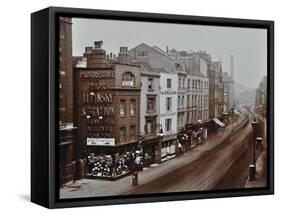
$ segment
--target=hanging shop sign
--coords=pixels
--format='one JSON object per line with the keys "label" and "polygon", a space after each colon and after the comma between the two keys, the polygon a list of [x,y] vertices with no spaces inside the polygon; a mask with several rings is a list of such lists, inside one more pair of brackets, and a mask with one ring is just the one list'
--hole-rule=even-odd
{"label": "hanging shop sign", "polygon": [[90,146],[114,146],[115,144],[115,138],[97,138],[87,137],[87,145]]}

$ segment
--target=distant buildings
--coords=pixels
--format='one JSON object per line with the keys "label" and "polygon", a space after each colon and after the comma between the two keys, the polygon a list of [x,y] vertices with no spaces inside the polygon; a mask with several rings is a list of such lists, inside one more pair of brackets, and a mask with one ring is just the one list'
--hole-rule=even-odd
{"label": "distant buildings", "polygon": [[231,109],[232,107],[230,101],[230,93],[231,89],[230,91],[231,82],[230,77],[227,72],[223,72],[223,77],[224,93],[224,113],[228,113]]}
{"label": "distant buildings", "polygon": [[235,104],[234,87],[234,83],[235,85],[234,80],[234,56],[232,55],[229,57],[231,58],[230,61],[230,79],[228,84],[229,86],[229,102],[228,100],[229,104],[229,108],[235,108]]}
{"label": "distant buildings", "polygon": [[230,60],[230,75],[226,72],[223,73],[223,77],[224,95],[224,113],[228,113],[230,111],[234,108],[235,108],[234,88],[234,64],[233,55],[231,55]]}
{"label": "distant buildings", "polygon": [[[212,61],[211,55],[203,51],[199,51],[195,52],[192,52],[192,54],[198,63],[194,65],[200,66],[201,73],[205,74],[206,79],[204,80],[206,84],[202,86],[206,86],[205,94],[204,97],[206,97],[208,101],[205,105],[208,104],[208,117],[207,119],[212,121],[207,126],[209,132],[217,131],[217,127],[222,127],[226,126],[221,122],[223,116],[224,94],[224,90],[222,78],[222,65],[221,61]],[[206,90],[208,90],[208,94],[206,94]]]}
{"label": "distant buildings", "polygon": [[179,60],[184,64],[187,75],[186,80],[186,93],[187,115],[186,124],[194,124],[201,123],[205,122],[209,120],[209,82],[207,74],[207,61],[201,57],[193,53],[186,55],[180,52]]}
{"label": "distant buildings", "polygon": [[216,118],[220,117],[223,113],[223,96],[224,92],[223,91],[222,72],[222,67],[221,62],[209,62],[208,68],[209,86],[209,117],[212,118]]}
{"label": "distant buildings", "polygon": [[266,116],[267,100],[267,76],[264,76],[258,86],[256,90],[256,95],[255,104],[257,112],[258,112],[264,116]]}
{"label": "distant buildings", "polygon": [[193,52],[191,53],[183,51],[177,52],[177,59],[184,65],[187,76],[186,77],[185,95],[186,99],[186,119],[184,128],[178,128],[179,137],[178,135],[179,142],[183,144],[185,149],[189,148],[195,144],[201,142],[207,138],[207,126],[209,119],[209,107],[208,103],[209,93],[209,83],[207,73],[207,63],[204,59],[197,55]]}

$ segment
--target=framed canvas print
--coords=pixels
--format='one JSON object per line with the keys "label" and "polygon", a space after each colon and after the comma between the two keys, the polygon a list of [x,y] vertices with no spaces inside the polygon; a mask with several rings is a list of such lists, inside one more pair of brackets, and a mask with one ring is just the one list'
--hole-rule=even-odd
{"label": "framed canvas print", "polygon": [[274,114],[273,96],[274,62],[274,21],[218,18],[130,12],[51,7],[31,14],[31,84],[32,107],[31,180],[31,201],[49,208],[179,200],[273,194],[274,156],[273,152]]}

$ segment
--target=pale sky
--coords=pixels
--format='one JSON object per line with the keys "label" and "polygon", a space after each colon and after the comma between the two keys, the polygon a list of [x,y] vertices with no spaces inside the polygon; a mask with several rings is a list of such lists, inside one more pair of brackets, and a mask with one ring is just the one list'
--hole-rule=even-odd
{"label": "pale sky", "polygon": [[109,53],[118,54],[120,46],[126,46],[130,49],[144,42],[150,46],[157,46],[165,51],[167,45],[170,49],[174,48],[177,50],[191,50],[195,51],[202,50],[206,51],[211,54],[213,61],[222,59],[223,70],[229,72],[230,55],[234,54],[234,80],[247,87],[256,88],[263,76],[267,74],[267,30],[263,29],[228,27],[191,25],[181,24],[173,24],[146,22],[122,21],[95,19],[72,18],[73,24],[72,28],[73,34],[73,55],[76,56],[82,55],[86,46],[94,46],[94,41],[99,40],[103,40],[103,48]]}

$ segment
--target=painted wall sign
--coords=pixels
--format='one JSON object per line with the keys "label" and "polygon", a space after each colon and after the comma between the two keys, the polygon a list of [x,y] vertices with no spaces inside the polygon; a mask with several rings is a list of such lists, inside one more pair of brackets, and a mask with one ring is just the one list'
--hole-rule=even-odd
{"label": "painted wall sign", "polygon": [[[111,80],[115,78],[115,72],[111,70],[108,71],[104,70],[88,70],[86,71],[80,71],[80,80],[85,80],[81,82],[80,101],[81,99],[81,116],[84,118],[88,134],[87,136],[93,138],[88,141],[87,139],[87,145],[109,145],[115,142],[111,140],[104,140],[111,138],[113,132],[112,128],[113,120],[115,116],[115,108],[113,104],[113,95],[109,89],[115,83]],[[97,139],[102,137],[104,138],[103,140]]]}
{"label": "painted wall sign", "polygon": [[81,71],[80,74],[80,78],[81,78],[88,79],[86,78],[93,79],[114,79],[114,72],[112,71]]}

